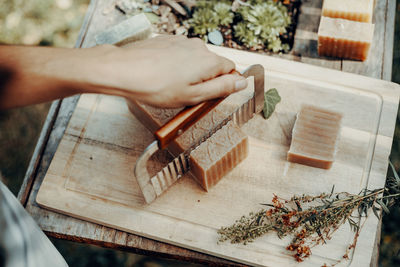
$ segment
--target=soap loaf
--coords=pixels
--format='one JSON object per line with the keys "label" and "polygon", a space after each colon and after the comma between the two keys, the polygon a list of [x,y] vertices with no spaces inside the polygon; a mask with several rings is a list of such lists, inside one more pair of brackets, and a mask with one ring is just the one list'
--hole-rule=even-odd
{"label": "soap loaf", "polygon": [[325,169],[329,169],[334,161],[339,139],[341,126],[342,114],[334,112],[321,108],[309,105],[303,105],[299,113],[298,113],[292,133],[292,139],[289,152],[288,152],[287,157],[288,161]]}
{"label": "soap loaf", "polygon": [[374,24],[353,21],[341,19],[335,19],[327,17],[321,17],[321,20],[318,32],[318,52],[320,56],[326,56],[359,60],[363,61],[367,59],[373,38],[374,28]]}
{"label": "soap loaf", "polygon": [[374,0],[324,0],[322,10],[322,16],[334,18],[338,18],[356,21],[363,22],[370,22],[372,21],[374,5]]}
{"label": "soap loaf", "polygon": [[[247,157],[248,151],[248,139],[238,126],[231,122],[215,133],[192,152],[190,156],[191,176],[207,191],[236,166]],[[175,156],[189,148],[202,137],[210,131],[214,125],[223,120],[228,115],[229,109],[218,106],[215,108],[173,141],[168,147],[168,150]],[[159,128],[175,116],[181,109],[161,109],[130,100],[128,106],[131,112],[153,133]]]}

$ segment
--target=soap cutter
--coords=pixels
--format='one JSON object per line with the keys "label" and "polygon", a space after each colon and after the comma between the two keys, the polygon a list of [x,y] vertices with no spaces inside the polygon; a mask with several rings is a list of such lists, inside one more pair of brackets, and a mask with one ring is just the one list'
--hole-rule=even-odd
{"label": "soap cutter", "polygon": [[176,138],[210,111],[221,102],[225,99],[223,98],[215,99],[203,102],[194,106],[187,107],[180,112],[173,118],[158,130],[154,134],[156,139],[144,151],[138,159],[134,168],[134,174],[145,199],[146,203],[151,203],[190,169],[189,158],[192,151],[230,121],[232,121],[240,127],[249,120],[256,114],[262,111],[264,104],[264,69],[262,65],[256,64],[249,67],[240,73],[244,77],[254,76],[254,93],[252,97],[221,122],[213,127],[210,131],[189,148],[178,156],[154,176],[152,178],[147,169],[147,163],[150,157],[159,150],[164,149]]}

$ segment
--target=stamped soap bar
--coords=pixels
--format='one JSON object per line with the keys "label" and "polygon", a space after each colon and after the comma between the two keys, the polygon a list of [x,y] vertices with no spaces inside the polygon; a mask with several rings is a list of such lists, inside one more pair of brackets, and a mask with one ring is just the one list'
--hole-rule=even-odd
{"label": "stamped soap bar", "polygon": [[359,60],[363,61],[367,59],[373,38],[374,28],[374,24],[353,21],[341,19],[335,19],[327,17],[321,17],[321,20],[318,32],[318,52],[320,56],[325,56],[343,58]]}
{"label": "stamped soap bar", "polygon": [[287,157],[288,161],[325,169],[329,169],[334,161],[340,134],[342,116],[341,114],[317,107],[309,105],[304,105],[299,112],[293,129],[291,145]]}

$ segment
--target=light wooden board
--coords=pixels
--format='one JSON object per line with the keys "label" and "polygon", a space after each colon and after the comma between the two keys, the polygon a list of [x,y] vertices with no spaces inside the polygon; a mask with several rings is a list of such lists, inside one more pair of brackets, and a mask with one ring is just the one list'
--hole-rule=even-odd
{"label": "light wooden board", "polygon": [[[293,194],[316,194],[329,191],[334,183],[337,190],[355,193],[366,187],[370,188],[383,187],[385,180],[388,156],[390,152],[399,97],[399,89],[396,84],[270,57],[223,48],[210,47],[215,53],[231,58],[240,69],[255,63],[263,64],[266,69],[266,88],[276,87],[282,96],[282,100],[273,116],[267,121],[257,116],[242,128],[250,137],[249,157],[207,194],[195,182],[187,177],[183,178],[160,198],[150,205],[145,206],[132,172],[135,160],[152,139],[151,135],[129,112],[122,98],[97,95],[83,95],[80,99],[36,198],[39,204],[50,209],[79,218],[202,252],[253,265],[268,266],[297,265],[284,249],[289,239],[280,240],[272,233],[247,246],[226,243],[218,245],[216,231],[219,227],[229,225],[236,219],[252,210],[260,208],[259,203],[269,202],[275,192],[283,197],[289,197]],[[296,114],[302,103],[309,103],[344,112],[344,118],[338,157],[331,170],[327,171],[285,162],[285,157],[289,147],[291,130]],[[315,248],[312,257],[301,265],[318,265],[333,263],[342,257],[354,235],[345,224],[326,245]],[[378,220],[372,215],[365,223],[356,249],[351,261],[345,261],[343,265],[369,266],[374,243]],[[154,170],[168,161],[168,154],[164,153],[155,158],[150,166]]]}

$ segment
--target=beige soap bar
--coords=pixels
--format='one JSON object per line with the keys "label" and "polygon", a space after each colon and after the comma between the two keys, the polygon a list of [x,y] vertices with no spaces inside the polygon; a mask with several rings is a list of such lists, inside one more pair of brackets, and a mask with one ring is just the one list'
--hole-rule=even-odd
{"label": "beige soap bar", "polygon": [[125,45],[137,41],[146,39],[151,36],[152,32],[152,26],[150,22],[144,13],[141,13],[125,20],[117,24],[106,30],[101,32],[95,36],[96,44],[100,45],[103,44],[113,44],[119,46]]}
{"label": "beige soap bar", "polygon": [[329,169],[334,161],[339,139],[341,126],[342,115],[338,113],[310,105],[304,105],[299,112],[293,129],[291,145],[287,157],[288,161],[325,169]]}
{"label": "beige soap bar", "polygon": [[374,0],[324,0],[322,10],[322,16],[334,18],[338,18],[356,21],[363,22],[370,22],[372,21],[374,5]]}
{"label": "beige soap bar", "polygon": [[208,190],[216,184],[228,173],[244,159],[248,156],[248,137],[241,131],[239,127],[232,122],[231,122],[219,130],[191,153],[192,168],[192,172],[204,189]]}
{"label": "beige soap bar", "polygon": [[[237,125],[229,123],[218,131],[205,142],[204,142],[191,153],[191,174],[202,187],[207,191],[236,166],[247,157],[248,151],[248,138]],[[177,155],[190,147],[194,143],[207,133],[215,124],[223,120],[228,114],[227,109],[217,106],[216,108],[201,119],[175,140],[168,148],[172,154]],[[132,101],[128,101],[128,106],[131,111],[151,132],[155,132],[158,128],[167,122],[181,110],[179,109],[160,109]]]}
{"label": "beige soap bar", "polygon": [[374,24],[353,21],[341,19],[335,19],[327,17],[321,17],[321,20],[318,32],[318,52],[320,56],[325,56],[343,58],[359,60],[363,61],[367,59],[373,38],[374,28]]}

